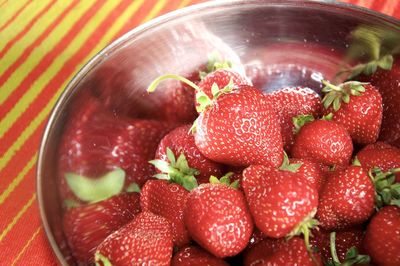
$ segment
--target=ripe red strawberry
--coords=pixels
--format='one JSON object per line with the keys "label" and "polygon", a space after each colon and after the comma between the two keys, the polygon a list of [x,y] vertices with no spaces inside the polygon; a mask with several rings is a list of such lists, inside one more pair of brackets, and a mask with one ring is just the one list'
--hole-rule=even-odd
{"label": "ripe red strawberry", "polygon": [[305,87],[286,87],[266,95],[267,100],[273,107],[278,117],[281,128],[282,137],[285,150],[289,152],[293,145],[295,136],[294,131],[293,118],[299,115],[303,115],[310,114],[315,117],[319,117],[322,110],[321,98],[316,92],[309,88]]}
{"label": "ripe red strawberry", "polygon": [[400,114],[397,109],[400,105],[400,61],[398,57],[395,57],[393,64],[386,69],[376,68],[376,72],[369,75],[364,75],[357,77],[358,80],[369,82],[379,91],[382,96],[383,108],[383,117],[379,139],[386,142],[400,147]]}
{"label": "ripe red strawberry", "polygon": [[372,214],[374,210],[375,204],[374,200],[375,196],[375,191],[373,183],[369,177],[367,172],[362,168],[357,166],[350,166],[346,169],[337,171],[328,177],[324,185],[320,196],[317,214],[316,216],[321,227],[326,230],[338,230],[348,228],[352,226],[360,224],[366,221]]}
{"label": "ripe red strawberry", "polygon": [[288,158],[286,154],[285,155],[283,162],[279,169],[286,171],[290,171],[298,174],[312,186],[315,187],[319,191],[320,191],[325,181],[325,175],[323,171],[323,166],[317,163],[315,163],[305,159]]}
{"label": "ripe red strawberry", "polygon": [[363,244],[366,251],[370,256],[372,260],[376,265],[389,266],[400,265],[400,254],[399,250],[400,246],[400,208],[396,206],[386,206],[373,216],[369,224],[368,224]]}
{"label": "ripe red strawberry", "polygon": [[190,240],[187,230],[183,221],[183,214],[189,192],[185,188],[178,184],[168,182],[164,180],[150,180],[146,182],[141,191],[140,204],[143,211],[148,211],[166,218],[171,224],[173,240],[175,246],[180,247],[189,244]]}
{"label": "ripe red strawberry", "polygon": [[173,246],[171,230],[169,222],[164,218],[148,212],[142,212],[133,219],[132,221],[109,236],[97,247],[95,255],[95,261],[101,265],[137,265],[141,264],[146,265],[154,264],[155,265],[170,265],[170,261],[172,257]]}
{"label": "ripe red strawberry", "polygon": [[63,218],[63,226],[66,239],[74,257],[79,261],[83,263],[89,263],[93,261],[95,250],[100,243],[109,235],[130,221],[140,212],[139,193],[127,193],[115,196],[103,201],[75,208],[67,210]]}
{"label": "ripe red strawberry", "polygon": [[[155,159],[161,160],[167,162],[171,165],[171,161],[168,159],[167,148],[171,150],[174,155],[178,156],[183,153],[189,167],[198,170],[199,174],[195,176],[199,183],[208,183],[210,175],[218,176],[218,177],[222,176],[222,165],[214,162],[208,159],[202,155],[198,149],[195,144],[194,136],[189,133],[190,129],[190,125],[185,125],[187,126],[182,126],[175,129],[166,135],[160,142],[158,148],[156,152]],[[188,174],[184,173],[183,169],[177,169],[180,165],[175,164],[175,167],[178,172],[182,174]]]}
{"label": "ripe red strawberry", "polygon": [[229,264],[222,260],[214,256],[202,249],[198,247],[194,246],[189,246],[184,248],[183,248],[176,253],[172,259],[171,266],[224,266],[228,266]]}
{"label": "ripe red strawberry", "polygon": [[224,184],[203,184],[191,191],[189,195],[184,213],[184,220],[191,237],[202,247],[217,257],[225,257],[237,255],[245,248],[251,236],[253,228],[252,220],[243,194],[238,190]]}
{"label": "ripe red strawberry", "polygon": [[203,155],[212,160],[218,162],[236,166],[247,166],[253,164],[270,164],[275,166],[279,166],[282,160],[283,154],[283,147],[279,124],[276,115],[271,106],[266,103],[261,92],[255,88],[247,85],[235,86],[228,86],[221,89],[216,86],[212,90],[213,98],[211,99],[196,85],[181,77],[174,75],[165,75],[158,78],[151,83],[148,88],[148,92],[153,92],[161,81],[166,79],[173,78],[186,82],[190,85],[197,91],[196,96],[197,102],[200,104],[197,109],[200,113],[194,124],[193,130],[195,131],[195,144]]}
{"label": "ripe red strawberry", "polygon": [[260,265],[267,265],[282,266],[291,265],[314,266],[323,265],[320,255],[314,252],[311,255],[308,251],[302,238],[294,237],[287,241],[284,239],[275,239],[267,238],[259,242],[249,249],[244,255],[243,265],[247,266]]}
{"label": "ripe red strawberry", "polygon": [[[358,152],[356,156],[360,163],[362,167],[368,171],[375,167],[381,168],[380,169],[385,172],[400,167],[400,149],[394,146],[392,146],[383,142],[376,142],[376,143],[368,145]],[[400,173],[396,173],[396,178],[397,182],[400,182]]]}
{"label": "ripe red strawberry", "polygon": [[382,121],[382,97],[375,87],[367,83],[362,83],[354,81],[350,81],[336,86],[326,81],[322,81],[325,86],[322,91],[326,93],[323,102],[325,109],[324,114],[333,114],[332,120],[343,126],[349,133],[355,143],[364,144],[374,143],[378,138]]}
{"label": "ripe red strawberry", "polygon": [[[259,166],[251,166],[244,170],[243,175],[242,184],[249,207],[256,225],[266,236],[276,238],[303,233],[307,234],[309,227],[315,226],[315,220],[312,219],[316,211],[318,203],[318,194],[316,189],[296,173],[288,171],[281,171],[268,167],[257,165]],[[307,242],[309,237],[305,236]]]}
{"label": "ripe red strawberry", "polygon": [[153,120],[145,120],[131,119],[124,117],[114,116],[112,113],[102,110],[97,102],[89,99],[89,109],[93,110],[89,112],[82,106],[73,113],[71,120],[66,129],[61,140],[59,151],[59,170],[61,186],[61,193],[63,198],[70,197],[70,192],[65,183],[65,173],[72,173],[86,176],[92,178],[96,178],[116,168],[121,168],[125,171],[126,177],[126,186],[134,182],[141,186],[151,177],[154,172],[154,168],[148,164],[148,160],[153,159],[159,140],[172,128],[166,123]]}
{"label": "ripe red strawberry", "polygon": [[[362,227],[353,227],[355,228],[350,228],[343,231],[337,231],[335,238],[335,248],[336,254],[340,262],[344,262],[346,259],[346,255],[349,250],[354,247],[359,251],[362,251],[362,242],[364,237],[364,233]],[[313,235],[311,241],[312,245],[318,249],[322,257],[325,262],[332,260],[331,249],[331,232],[321,229],[311,231]]]}
{"label": "ripe red strawberry", "polygon": [[246,166],[254,164],[264,164],[278,166],[282,163],[283,151],[280,127],[275,114],[271,106],[266,105],[262,98],[262,93],[252,87],[246,86],[242,86],[230,93],[223,94],[215,101],[213,105],[200,114],[196,125],[195,142],[201,153],[210,159],[222,163],[238,166]]}
{"label": "ripe red strawberry", "polygon": [[295,158],[307,159],[314,162],[330,166],[335,165],[345,165],[349,163],[353,150],[353,144],[350,136],[344,127],[332,121],[322,120],[317,120],[307,123],[301,127],[296,137],[292,150],[292,156]]}
{"label": "ripe red strawberry", "polygon": [[216,85],[219,89],[223,89],[231,83],[231,85],[238,86],[243,85],[247,85],[251,86],[252,85],[251,81],[244,76],[234,70],[225,68],[220,68],[207,74],[198,84],[198,87],[211,99],[213,98],[212,87]]}

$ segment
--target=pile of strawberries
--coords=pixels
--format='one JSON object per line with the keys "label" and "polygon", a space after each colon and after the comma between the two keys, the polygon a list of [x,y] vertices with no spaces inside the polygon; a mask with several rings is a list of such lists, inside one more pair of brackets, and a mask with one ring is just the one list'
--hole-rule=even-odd
{"label": "pile of strawberries", "polygon": [[400,92],[400,62],[395,60],[390,70],[379,69],[370,76],[358,76],[359,81],[354,80],[336,85],[323,80],[322,97],[313,90],[303,87],[285,87],[266,95],[254,87],[248,78],[223,64],[221,69],[214,64],[202,78],[190,80],[173,74],[162,75],[149,86],[149,92],[154,91],[166,79],[178,79],[182,85],[176,90],[194,90],[196,95],[188,94],[187,107],[173,106],[177,113],[181,110],[196,110],[198,114],[194,123],[177,123],[175,118],[156,120],[133,118],[104,109],[100,99],[90,95],[75,105],[74,112],[64,133],[59,152],[60,193],[65,201],[64,232],[72,255],[79,264],[116,265],[366,265],[400,265],[400,122],[399,115],[400,97],[393,97]]}

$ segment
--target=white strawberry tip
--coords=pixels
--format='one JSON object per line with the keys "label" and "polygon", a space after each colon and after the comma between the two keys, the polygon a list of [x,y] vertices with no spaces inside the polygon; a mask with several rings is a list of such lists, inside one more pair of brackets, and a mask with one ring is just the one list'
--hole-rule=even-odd
{"label": "white strawberry tip", "polygon": [[186,157],[182,152],[177,159],[171,149],[167,147],[166,152],[167,158],[169,162],[162,160],[152,160],[148,162],[155,166],[161,173],[153,175],[156,178],[162,180],[166,180],[172,183],[178,184],[182,186],[189,191],[197,187],[198,185],[195,175],[199,175],[200,171],[196,169],[189,166]]}
{"label": "white strawberry tip", "polygon": [[96,252],[95,255],[95,260],[96,266],[112,266],[112,264],[109,259],[105,256],[98,252]]}
{"label": "white strawberry tip", "polygon": [[125,180],[125,170],[117,168],[98,178],[91,178],[81,175],[73,173],[65,173],[65,179],[69,187],[76,197],[81,200],[85,202],[93,203],[101,201],[109,198],[122,192],[124,186]]}
{"label": "white strawberry tip", "polygon": [[369,83],[354,81],[350,81],[343,83],[339,85],[334,85],[325,80],[321,80],[322,84],[325,86],[322,90],[322,92],[326,93],[322,101],[324,108],[327,109],[332,105],[335,112],[339,110],[343,101],[346,105],[350,102],[351,96],[360,96],[365,90],[364,85],[370,84]]}
{"label": "white strawberry tip", "polygon": [[375,205],[376,211],[385,206],[392,205],[400,207],[400,183],[396,182],[396,178],[395,174],[400,172],[400,168],[392,169],[384,173],[380,168],[375,167],[375,168],[370,169],[368,173],[374,185],[375,189]]}
{"label": "white strawberry tip", "polygon": [[346,253],[345,260],[343,263],[339,260],[336,249],[336,232],[331,232],[330,235],[330,248],[332,260],[328,261],[327,264],[329,266],[342,266],[340,265],[347,266],[363,264],[369,264],[371,258],[367,255],[363,255],[359,254],[357,249],[355,247],[351,247]]}

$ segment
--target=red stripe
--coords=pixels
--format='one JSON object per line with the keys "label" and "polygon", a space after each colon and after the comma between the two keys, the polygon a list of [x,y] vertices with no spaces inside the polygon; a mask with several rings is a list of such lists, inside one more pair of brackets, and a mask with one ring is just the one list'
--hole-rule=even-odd
{"label": "red stripe", "polygon": [[32,196],[32,194],[35,190],[35,180],[36,182],[35,165],[27,174],[24,178],[23,182],[18,186],[15,189],[5,201],[0,206],[0,212],[6,215],[0,219],[0,232],[2,232],[17,214],[30,199]]}
{"label": "red stripe", "polygon": [[[83,45],[78,50],[78,51],[67,60],[62,68],[44,87],[29,107],[22,114],[19,118],[4,135],[0,140],[0,155],[4,152],[10,144],[14,142],[20,134],[38,114],[49,101],[56,91],[69,77],[76,69],[76,68],[98,43],[104,34],[104,32],[99,30],[95,30]],[[63,42],[50,52],[28,76],[13,94],[23,90],[24,93],[29,87],[51,63],[58,54],[61,46],[63,48],[69,43],[73,36],[63,40]],[[98,28],[108,28],[117,18],[120,14],[131,2],[130,0],[124,0],[117,6],[101,24]],[[11,103],[8,100],[4,105],[4,109],[10,109],[16,102]],[[86,15],[90,15],[96,12],[92,11],[81,17],[85,21],[88,19]],[[74,26],[81,27],[83,26],[78,23]],[[74,29],[76,35],[78,30],[79,29]],[[17,101],[19,99],[13,99]]]}
{"label": "red stripe", "polygon": [[41,230],[24,252],[16,263],[16,265],[26,266],[27,265],[45,265],[47,266],[58,265],[55,255],[54,255],[48,242],[44,231],[42,228]]}
{"label": "red stripe", "polygon": [[386,0],[376,0],[372,2],[374,3],[368,7],[376,11],[381,11],[384,5],[387,3]]}
{"label": "red stripe", "polygon": [[[93,14],[94,14],[105,4],[105,0],[100,0],[102,1],[98,1],[86,11],[83,15],[70,29],[67,33],[53,49],[45,55],[39,63],[25,78],[21,83],[6,100],[3,104],[3,107],[0,111],[0,119],[2,119],[6,114],[18,101],[29,88],[38,77],[50,66],[56,56],[60,54],[68,45],[71,41],[80,31]],[[37,46],[31,46],[27,48],[28,52],[24,53],[0,78],[0,87],[5,83],[11,74],[15,72],[18,67],[26,60],[30,53]],[[40,41],[49,36],[42,35],[39,41]],[[68,10],[72,9],[69,6]]]}
{"label": "red stripe", "polygon": [[18,175],[38,150],[39,145],[43,132],[45,124],[47,120],[43,121],[22,146],[19,150],[17,150],[11,160],[7,164],[0,172],[1,179],[0,186],[0,192],[4,191],[10,184],[14,178]]}
{"label": "red stripe", "polygon": [[400,18],[400,2],[398,2],[396,6],[389,15],[391,15],[395,17]]}
{"label": "red stripe", "polygon": [[[100,40],[104,33],[101,31],[94,31],[86,43],[84,43],[77,53],[70,57],[70,59],[66,62],[61,70],[49,81],[33,103],[28,107],[27,111],[23,113],[19,120],[15,123],[13,125],[0,141],[1,152],[4,153],[10,144],[14,142],[20,134],[38,114],[54,94],[54,88],[59,88],[73,72],[78,64],[87,56]],[[109,26],[131,2],[130,0],[123,0],[109,15],[101,24],[98,28],[105,28]],[[30,150],[37,150],[38,136],[40,139],[41,132],[36,129],[33,136],[28,139],[29,145],[24,144],[20,150],[24,152],[16,152],[21,154],[26,158],[30,158],[26,152]],[[11,180],[16,175],[8,175],[24,166],[27,162],[16,162],[18,157],[16,154],[2,172],[7,172],[6,176],[10,176]],[[20,164],[21,167],[15,168],[16,164]],[[39,126],[42,128],[43,123]],[[36,141],[31,139],[36,138]]]}
{"label": "red stripe", "polygon": [[5,47],[0,52],[0,59],[3,58],[3,57],[14,44],[19,40],[32,28],[39,18],[43,16],[56,2],[54,0],[51,2],[40,11],[26,26],[26,27],[11,40],[7,43]]}
{"label": "red stripe", "polygon": [[[33,0],[29,0],[28,2],[24,4],[21,8],[17,10],[11,18],[1,27],[0,28],[0,32],[2,31],[16,19],[25,9]],[[4,4],[8,1],[6,1],[1,4],[2,5]]]}
{"label": "red stripe", "polygon": [[0,242],[1,257],[1,261],[2,265],[11,265],[11,264],[19,252],[23,247],[28,239],[33,235],[41,223],[38,213],[39,213],[37,202],[33,202],[33,204],[28,208],[26,212],[5,237],[2,242]]}

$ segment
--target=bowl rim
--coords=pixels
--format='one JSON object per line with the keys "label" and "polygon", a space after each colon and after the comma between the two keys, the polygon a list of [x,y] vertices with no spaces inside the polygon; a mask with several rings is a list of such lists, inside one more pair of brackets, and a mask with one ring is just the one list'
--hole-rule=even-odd
{"label": "bowl rim", "polygon": [[353,11],[377,18],[395,26],[400,27],[400,20],[396,18],[364,7],[358,6],[348,3],[338,2],[331,0],[271,0],[267,2],[260,0],[221,0],[217,1],[209,1],[196,4],[169,12],[146,22],[130,30],[106,46],[95,55],[87,62],[83,66],[71,79],[58,99],[52,109],[41,139],[40,144],[36,169],[36,191],[41,221],[48,241],[53,252],[61,265],[68,265],[58,245],[52,232],[45,212],[44,193],[42,186],[44,167],[44,155],[48,145],[48,138],[56,123],[62,109],[68,103],[68,99],[74,95],[73,90],[86,75],[93,68],[111,53],[129,41],[139,36],[149,30],[178,17],[184,17],[189,15],[196,11],[198,15],[201,11],[214,9],[226,6],[232,6],[241,4],[252,5],[281,6],[296,6],[313,5],[328,8],[335,8],[349,11]]}

